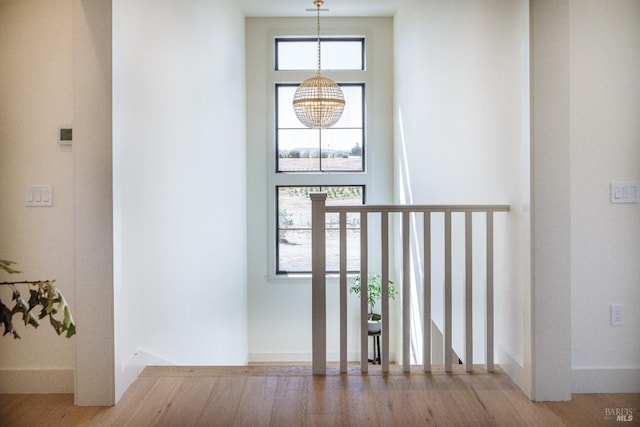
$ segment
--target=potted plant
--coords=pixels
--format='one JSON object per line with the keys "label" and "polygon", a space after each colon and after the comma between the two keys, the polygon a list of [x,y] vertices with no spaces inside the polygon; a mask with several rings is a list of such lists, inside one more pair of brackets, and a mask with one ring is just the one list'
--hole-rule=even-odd
{"label": "potted plant", "polygon": [[[381,275],[368,274],[367,292],[367,301],[369,308],[368,319],[368,331],[372,334],[379,333],[381,329],[381,315],[374,312],[375,305],[380,299],[382,295],[382,290]],[[354,277],[352,285],[350,288],[350,293],[360,296],[361,290],[361,277],[359,274]],[[397,295],[397,290],[390,279],[388,282],[388,296],[393,300]]]}

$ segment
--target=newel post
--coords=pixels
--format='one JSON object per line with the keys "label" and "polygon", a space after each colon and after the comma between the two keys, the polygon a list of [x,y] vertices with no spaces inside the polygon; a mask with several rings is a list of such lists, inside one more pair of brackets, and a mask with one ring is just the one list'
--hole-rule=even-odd
{"label": "newel post", "polygon": [[325,217],[326,193],[311,193],[312,209],[312,363],[314,375],[326,375],[326,272]]}

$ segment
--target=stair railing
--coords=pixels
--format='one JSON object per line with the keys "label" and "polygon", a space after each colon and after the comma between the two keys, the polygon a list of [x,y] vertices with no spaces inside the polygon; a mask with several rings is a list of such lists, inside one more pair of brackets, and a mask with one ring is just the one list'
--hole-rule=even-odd
{"label": "stair railing", "polygon": [[[381,272],[382,296],[388,295],[389,272],[389,213],[400,213],[402,220],[401,238],[402,242],[402,364],[404,373],[410,371],[410,221],[411,214],[421,214],[423,218],[424,265],[423,284],[423,368],[425,372],[431,371],[431,269],[432,265],[431,242],[431,217],[433,213],[444,213],[444,367],[447,372],[452,372],[452,213],[465,213],[465,250],[464,321],[465,327],[464,364],[467,372],[473,372],[473,307],[472,300],[473,276],[472,213],[486,213],[486,303],[485,364],[487,371],[494,371],[494,299],[493,295],[494,277],[494,212],[509,212],[509,205],[372,205],[326,206],[327,193],[312,193],[312,295],[312,356],[313,374],[326,375],[326,224],[325,217],[327,213],[339,213],[340,256],[339,263],[340,311],[340,372],[347,372],[347,244],[346,235],[347,213],[360,213],[360,273],[361,281],[360,306],[361,312],[360,321],[361,373],[368,373],[368,328],[367,321],[368,305],[367,301],[368,285],[368,214],[380,214]],[[384,296],[381,300],[382,329],[381,372],[389,372],[389,300]]]}

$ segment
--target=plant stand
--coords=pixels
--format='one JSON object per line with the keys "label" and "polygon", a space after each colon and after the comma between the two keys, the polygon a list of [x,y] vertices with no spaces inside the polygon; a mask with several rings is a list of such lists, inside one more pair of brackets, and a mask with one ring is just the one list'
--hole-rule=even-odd
{"label": "plant stand", "polygon": [[381,364],[381,360],[380,341],[381,332],[379,331],[377,332],[368,332],[368,335],[372,337],[373,339],[373,359],[368,359],[369,362],[373,364]]}

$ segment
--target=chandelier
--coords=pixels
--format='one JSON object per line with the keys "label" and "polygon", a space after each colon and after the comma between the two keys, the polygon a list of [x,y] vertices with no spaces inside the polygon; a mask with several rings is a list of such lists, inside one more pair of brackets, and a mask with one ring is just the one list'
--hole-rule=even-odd
{"label": "chandelier", "polygon": [[325,0],[314,0],[314,4],[317,9],[317,47],[318,67],[316,76],[309,78],[301,83],[294,94],[293,103],[294,110],[296,115],[302,124],[309,128],[316,129],[325,129],[334,125],[340,118],[343,112],[345,104],[344,96],[340,87],[331,79],[321,76],[321,57],[320,34],[320,8],[323,4]]}

